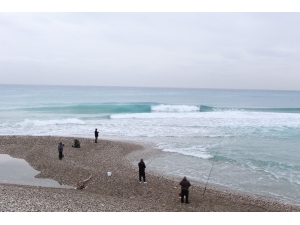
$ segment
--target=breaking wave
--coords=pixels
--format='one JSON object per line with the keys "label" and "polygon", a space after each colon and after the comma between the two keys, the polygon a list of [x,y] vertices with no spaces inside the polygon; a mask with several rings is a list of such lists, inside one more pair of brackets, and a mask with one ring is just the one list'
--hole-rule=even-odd
{"label": "breaking wave", "polygon": [[209,112],[235,111],[256,112],[263,112],[286,113],[300,113],[300,108],[245,108],[223,107],[218,107],[202,105],[199,106],[195,105],[175,105],[155,103],[125,103],[127,104],[119,103],[109,103],[105,104],[100,104],[94,105],[88,104],[65,106],[56,106],[42,107],[26,108],[18,109],[33,112],[39,112],[65,114],[120,114],[125,113],[129,114],[134,113],[149,113],[153,112],[158,113],[162,112],[165,113],[170,113]]}
{"label": "breaking wave", "polygon": [[201,105],[200,108],[200,112],[205,112],[224,111],[242,111],[261,112],[266,112],[283,113],[300,113],[300,108],[239,108],[221,107],[217,107]]}

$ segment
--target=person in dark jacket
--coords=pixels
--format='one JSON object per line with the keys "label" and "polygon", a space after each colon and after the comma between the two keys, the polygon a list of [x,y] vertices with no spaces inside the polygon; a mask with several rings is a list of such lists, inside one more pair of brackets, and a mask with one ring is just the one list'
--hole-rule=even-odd
{"label": "person in dark jacket", "polygon": [[185,176],[184,176],[183,180],[180,182],[181,188],[181,203],[183,203],[184,201],[184,197],[185,195],[185,203],[189,203],[188,199],[189,193],[189,188],[191,185],[190,183]]}
{"label": "person in dark jacket", "polygon": [[59,158],[61,161],[64,156],[63,155],[63,149],[64,143],[63,145],[61,141],[58,145]]}
{"label": "person in dark jacket", "polygon": [[143,178],[144,183],[148,183],[146,181],[145,174],[145,170],[146,166],[142,158],[138,164],[139,170],[139,180],[141,184],[142,182],[142,176]]}
{"label": "person in dark jacket", "polygon": [[99,133],[96,128],[94,133],[95,135],[95,143],[97,143],[98,135]]}

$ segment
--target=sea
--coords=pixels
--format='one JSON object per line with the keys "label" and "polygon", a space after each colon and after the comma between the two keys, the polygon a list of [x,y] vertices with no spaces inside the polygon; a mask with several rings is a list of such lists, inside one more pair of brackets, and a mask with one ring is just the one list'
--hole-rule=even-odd
{"label": "sea", "polygon": [[144,158],[148,169],[180,179],[185,175],[192,183],[200,183],[209,187],[215,186],[252,195],[260,196],[295,205],[300,205],[300,91],[244,90],[210,89],[152,88],[125,87],[49,86],[11,85],[0,85],[0,135],[20,135],[86,137],[94,138],[94,131],[97,127],[100,139],[121,140],[132,141],[147,144],[151,143],[158,151],[165,152],[164,156],[150,159]]}

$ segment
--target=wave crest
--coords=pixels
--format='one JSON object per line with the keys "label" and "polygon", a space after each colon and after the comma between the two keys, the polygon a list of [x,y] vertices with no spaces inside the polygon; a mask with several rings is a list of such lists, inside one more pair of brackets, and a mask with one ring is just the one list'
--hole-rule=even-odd
{"label": "wave crest", "polygon": [[197,106],[179,105],[169,105],[159,104],[161,105],[153,106],[151,108],[153,112],[199,112],[199,107]]}
{"label": "wave crest", "polygon": [[239,108],[221,107],[215,107],[211,106],[201,105],[200,108],[200,112],[213,112],[218,111],[216,112],[225,111],[241,111],[258,112],[265,112],[284,113],[300,113],[300,108]]}
{"label": "wave crest", "polygon": [[61,106],[59,107],[55,106],[51,107],[47,107],[27,108],[21,110],[31,111],[46,112],[58,113],[79,114],[87,114],[116,113],[136,113],[151,112],[151,106],[147,104],[115,104],[113,103],[111,104],[88,105],[83,104],[83,105]]}

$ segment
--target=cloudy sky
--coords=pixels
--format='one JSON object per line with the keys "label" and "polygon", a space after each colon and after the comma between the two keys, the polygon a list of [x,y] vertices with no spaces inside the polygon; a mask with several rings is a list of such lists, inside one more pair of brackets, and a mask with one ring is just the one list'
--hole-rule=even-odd
{"label": "cloudy sky", "polygon": [[213,88],[300,90],[300,13],[248,13],[212,12],[185,13],[135,12],[131,13],[125,12],[71,13],[18,13],[0,12],[0,84],[31,84],[64,85],[123,86],[156,87]]}

